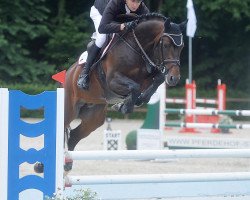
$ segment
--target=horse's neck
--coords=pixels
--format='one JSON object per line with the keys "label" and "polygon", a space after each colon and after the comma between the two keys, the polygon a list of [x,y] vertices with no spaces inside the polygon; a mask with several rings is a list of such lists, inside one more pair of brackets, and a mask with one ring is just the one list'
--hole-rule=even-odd
{"label": "horse's neck", "polygon": [[138,25],[138,28],[135,33],[138,39],[143,47],[148,48],[152,45],[153,45],[156,39],[163,33],[164,29],[164,23],[158,22],[160,21],[153,20],[151,21],[142,22],[142,23]]}

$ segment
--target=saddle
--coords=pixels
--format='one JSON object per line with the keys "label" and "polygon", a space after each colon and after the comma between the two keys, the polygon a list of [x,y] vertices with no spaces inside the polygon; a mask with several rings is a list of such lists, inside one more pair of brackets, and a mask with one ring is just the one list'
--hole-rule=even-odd
{"label": "saddle", "polygon": [[[96,59],[92,67],[91,68],[95,66],[96,62],[97,62],[103,59],[107,52],[108,52],[112,45],[111,44],[115,35],[116,34],[109,34],[108,33],[107,38],[100,52],[96,58]],[[120,23],[128,22],[134,20],[139,16],[134,13],[129,13],[131,14],[122,14],[117,16],[115,21],[119,22]],[[86,51],[82,53],[78,60],[78,65],[82,66],[86,61],[88,55],[87,51]],[[89,43],[88,42],[87,49],[92,45],[94,44],[96,37],[96,32],[94,32],[91,37],[91,41]]]}
{"label": "saddle", "polygon": [[[103,59],[106,54],[111,46],[111,44],[115,34],[110,34],[106,37],[108,37],[105,42],[102,48],[101,49],[100,53],[98,54],[92,67],[91,68],[95,66],[96,62],[97,62]],[[81,55],[78,60],[78,66],[79,64],[82,68],[83,65],[86,61],[88,54],[87,50],[86,52],[85,50]],[[93,33],[92,38],[91,36],[91,41],[88,43],[87,48],[87,49],[92,45],[95,43],[95,37],[96,39],[95,34],[97,33]]]}

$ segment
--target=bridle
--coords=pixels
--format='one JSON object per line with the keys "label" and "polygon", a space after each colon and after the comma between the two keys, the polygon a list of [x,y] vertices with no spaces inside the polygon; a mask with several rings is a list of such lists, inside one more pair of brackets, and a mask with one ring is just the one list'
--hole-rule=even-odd
{"label": "bridle", "polygon": [[[164,33],[161,37],[158,44],[157,44],[153,50],[154,51],[158,48],[162,49],[161,50],[161,62],[158,64],[152,61],[143,48],[136,35],[134,29],[132,29],[132,33],[137,45],[139,48],[141,52],[139,52],[126,41],[123,36],[121,36],[118,34],[119,35],[121,40],[134,51],[138,54],[142,56],[142,58],[150,68],[156,69],[160,71],[161,71],[161,73],[167,74],[174,65],[173,65],[169,68],[165,67],[170,63],[173,63],[178,66],[180,67],[180,60],[178,59],[164,59],[163,52],[163,38],[165,37],[169,37],[173,42],[176,46],[181,46],[183,43],[182,34],[174,34]],[[176,43],[173,38],[173,36],[180,36],[181,38],[181,44],[176,44]]]}
{"label": "bridle", "polygon": [[[172,63],[180,67],[181,66],[180,64],[180,60],[178,59],[164,59],[163,48],[164,48],[163,45],[163,38],[166,37],[170,38],[175,46],[179,47],[183,45],[183,37],[182,33],[178,34],[173,34],[165,33],[161,36],[159,44],[161,46],[159,47],[161,50],[161,60],[162,60],[160,64],[160,65],[164,65],[165,66],[170,63]],[[181,43],[179,44],[176,43],[173,37],[174,36],[182,37],[181,38]],[[157,49],[157,46],[156,47]]]}

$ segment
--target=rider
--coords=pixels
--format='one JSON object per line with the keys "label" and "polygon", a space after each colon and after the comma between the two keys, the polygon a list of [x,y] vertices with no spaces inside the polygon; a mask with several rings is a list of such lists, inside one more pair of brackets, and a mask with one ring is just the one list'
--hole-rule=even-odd
{"label": "rider", "polygon": [[134,28],[135,23],[131,22],[123,23],[121,24],[115,21],[117,15],[123,14],[134,13],[138,15],[145,14],[149,13],[149,10],[143,2],[143,0],[95,0],[94,6],[91,7],[90,16],[94,22],[95,28],[97,35],[95,43],[87,49],[88,53],[88,57],[85,65],[78,78],[77,84],[79,88],[87,90],[89,87],[89,75],[90,69],[96,57],[103,45],[106,39],[106,34],[113,33],[117,33],[124,30],[128,30]]}

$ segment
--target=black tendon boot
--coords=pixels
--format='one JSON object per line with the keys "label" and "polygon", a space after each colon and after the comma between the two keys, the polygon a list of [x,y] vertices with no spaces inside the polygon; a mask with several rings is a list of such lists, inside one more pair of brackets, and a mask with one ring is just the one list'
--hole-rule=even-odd
{"label": "black tendon boot", "polygon": [[95,42],[93,45],[91,45],[87,51],[88,51],[88,55],[86,63],[82,70],[80,74],[77,82],[77,86],[81,89],[88,90],[89,86],[89,75],[90,69],[93,64],[96,57],[100,50],[100,48],[96,46]]}

